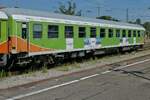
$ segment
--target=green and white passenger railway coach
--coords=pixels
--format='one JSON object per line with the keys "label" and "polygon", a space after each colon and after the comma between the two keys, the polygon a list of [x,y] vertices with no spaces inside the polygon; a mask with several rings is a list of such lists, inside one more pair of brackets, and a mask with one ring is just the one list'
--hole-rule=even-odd
{"label": "green and white passenger railway coach", "polygon": [[130,49],[142,47],[144,43],[144,33],[145,29],[142,26],[138,25],[120,22],[107,21],[98,19],[94,19],[81,17],[65,15],[39,11],[25,9],[17,8],[6,8],[0,10],[0,66],[8,65],[9,66],[15,63],[31,62],[37,60],[43,62],[42,59],[46,62],[51,62],[52,59],[60,57],[63,58],[69,58],[81,57],[89,55],[96,55],[113,49],[117,50]]}

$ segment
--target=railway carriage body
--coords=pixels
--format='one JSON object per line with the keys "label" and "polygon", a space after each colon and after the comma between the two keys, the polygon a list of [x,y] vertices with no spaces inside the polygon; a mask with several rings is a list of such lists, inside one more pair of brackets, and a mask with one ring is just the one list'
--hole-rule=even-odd
{"label": "railway carriage body", "polygon": [[[8,8],[0,10],[6,15],[4,19],[0,18],[1,27],[2,31],[1,32],[3,37],[1,38],[0,36],[0,54],[14,55],[26,57],[31,57],[44,55],[59,54],[71,53],[76,56],[78,51],[78,55],[83,56],[85,55],[85,51],[94,51],[107,48],[112,48],[129,47],[140,46],[144,44],[144,33],[145,29],[142,27],[138,25],[129,24],[125,23],[109,21],[105,21],[103,20],[86,18],[69,16],[44,12],[38,11],[29,10],[17,8]],[[5,45],[5,47],[2,46]]]}
{"label": "railway carriage body", "polygon": [[8,26],[7,22],[8,24],[8,19],[7,15],[3,12],[0,12],[0,64],[6,64],[6,56],[8,53],[8,36],[7,32],[8,30],[7,29],[7,24]]}

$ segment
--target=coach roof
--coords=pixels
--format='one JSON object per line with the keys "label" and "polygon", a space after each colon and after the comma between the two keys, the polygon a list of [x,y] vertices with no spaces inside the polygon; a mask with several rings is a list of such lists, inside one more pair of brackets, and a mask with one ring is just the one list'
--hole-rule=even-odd
{"label": "coach roof", "polygon": [[0,12],[0,19],[8,19],[7,15],[3,12],[1,10]]}
{"label": "coach roof", "polygon": [[134,24],[132,24],[121,22],[110,21],[99,19],[90,18],[77,16],[73,16],[60,14],[47,12],[43,11],[32,10],[19,8],[5,8],[0,10],[1,11],[5,12],[8,16],[18,15],[29,16],[38,17],[49,18],[60,19],[65,20],[85,22],[94,23],[104,24],[118,26],[126,27],[130,27],[138,29],[145,30],[142,26]]}

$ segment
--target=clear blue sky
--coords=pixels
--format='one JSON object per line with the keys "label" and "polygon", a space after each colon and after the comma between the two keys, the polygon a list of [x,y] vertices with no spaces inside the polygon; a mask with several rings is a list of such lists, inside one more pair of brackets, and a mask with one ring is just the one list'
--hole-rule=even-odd
{"label": "clear blue sky", "polygon": [[[96,17],[97,15],[97,9],[96,7],[100,5],[101,9],[100,14],[103,15],[108,15],[113,16],[113,17],[121,20],[125,20],[126,18],[126,9],[129,8],[129,20],[135,20],[136,18],[140,18],[144,21],[150,21],[150,10],[147,9],[150,7],[150,0],[73,0],[76,2],[78,9],[81,9],[84,15],[85,16],[92,17]],[[55,11],[58,7],[60,2],[65,3],[69,0],[0,0],[0,5],[8,6],[9,7],[13,7],[17,5],[18,6],[22,8],[34,9],[41,10],[51,11],[51,12]],[[86,13],[87,9],[88,10],[92,11],[90,13]]]}

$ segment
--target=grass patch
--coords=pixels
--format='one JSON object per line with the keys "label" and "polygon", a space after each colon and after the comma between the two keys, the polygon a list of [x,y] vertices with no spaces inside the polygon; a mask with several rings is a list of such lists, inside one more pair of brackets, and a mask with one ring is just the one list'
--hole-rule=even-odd
{"label": "grass patch", "polygon": [[42,69],[42,73],[47,73],[48,71],[48,67],[47,66],[43,66]]}
{"label": "grass patch", "polygon": [[12,74],[9,70],[8,72],[4,70],[0,70],[0,78],[3,78],[12,76]]}
{"label": "grass patch", "polygon": [[75,62],[71,64],[68,63],[61,66],[56,67],[55,69],[59,71],[69,71],[75,69],[81,68],[80,65],[80,63]]}

